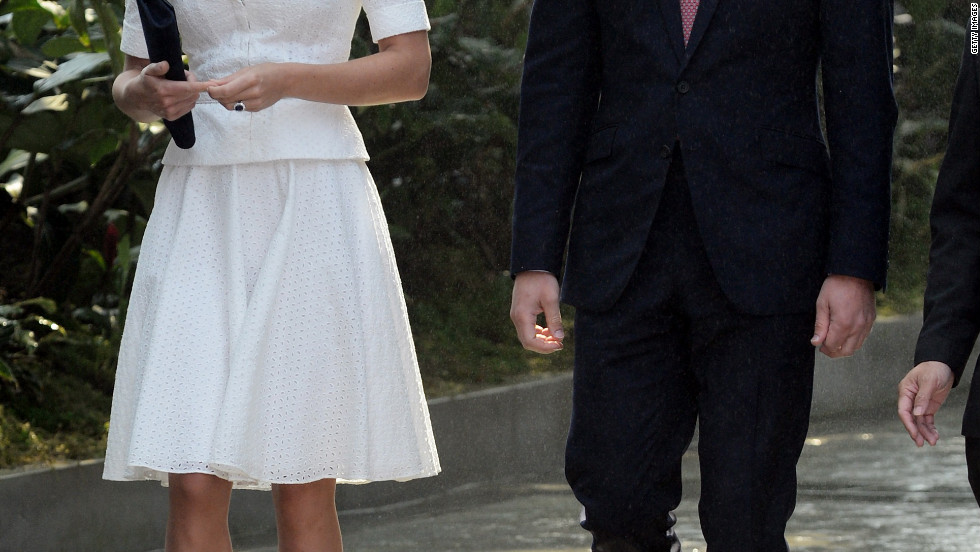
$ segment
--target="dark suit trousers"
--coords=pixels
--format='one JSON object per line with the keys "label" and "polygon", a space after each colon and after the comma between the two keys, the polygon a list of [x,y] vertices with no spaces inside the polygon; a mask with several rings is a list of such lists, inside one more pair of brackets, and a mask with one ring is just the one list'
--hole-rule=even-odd
{"label": "dark suit trousers", "polygon": [[965,450],[968,472],[968,478],[976,501],[980,506],[980,438],[966,436]]}
{"label": "dark suit trousers", "polygon": [[681,459],[692,440],[696,424],[699,428],[698,451],[701,473],[700,518],[710,552],[776,552],[787,549],[783,534],[796,499],[796,464],[804,444],[811,402],[814,349],[809,343],[813,328],[814,312],[772,316],[750,316],[734,310],[717,283],[701,242],[680,157],[674,159],[645,251],[627,289],[611,310],[600,312],[577,310],[573,415],[566,453],[566,476],[586,515],[583,526],[594,533],[598,545],[605,539],[624,539],[644,551],[670,550],[671,513],[681,500]]}

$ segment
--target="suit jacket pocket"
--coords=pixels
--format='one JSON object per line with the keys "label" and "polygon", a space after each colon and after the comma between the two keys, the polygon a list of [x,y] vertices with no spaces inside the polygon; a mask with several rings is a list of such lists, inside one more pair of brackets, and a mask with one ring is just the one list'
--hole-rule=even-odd
{"label": "suit jacket pocket", "polygon": [[588,163],[605,158],[611,155],[616,136],[617,126],[607,126],[594,131],[589,138],[584,161]]}
{"label": "suit jacket pocket", "polygon": [[765,159],[778,164],[804,169],[826,178],[830,178],[831,172],[829,155],[825,144],[819,140],[771,128],[760,128],[760,145]]}

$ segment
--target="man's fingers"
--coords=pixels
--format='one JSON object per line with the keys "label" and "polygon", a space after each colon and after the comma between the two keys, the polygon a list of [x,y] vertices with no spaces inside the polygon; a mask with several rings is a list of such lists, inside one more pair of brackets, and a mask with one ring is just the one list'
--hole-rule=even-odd
{"label": "man's fingers", "polygon": [[910,413],[904,413],[900,412],[899,416],[905,428],[911,439],[915,442],[916,446],[921,447],[924,445],[924,440],[922,435],[919,430],[916,420]]}
{"label": "man's fingers", "polygon": [[938,441],[939,434],[935,426],[934,415],[928,415],[915,417],[920,437],[916,444],[923,439],[932,446],[935,446]]}
{"label": "man's fingers", "polygon": [[[820,351],[830,357],[835,358],[851,356],[860,350],[870,333],[873,326],[873,319],[865,316],[859,316],[858,320],[848,323],[844,323],[836,319],[829,319],[823,339],[816,341],[811,341],[815,346],[820,344]],[[815,334],[819,333],[816,329],[821,324],[818,313],[818,319],[815,329]],[[813,340],[817,340],[817,334]]]}
{"label": "man's fingers", "polygon": [[548,301],[544,306],[543,304],[546,323],[551,334],[555,339],[562,340],[564,337],[564,333],[561,315],[559,307],[558,301]]}
{"label": "man's fingers", "polygon": [[[559,307],[559,286],[555,276],[545,272],[530,271],[517,274],[513,291],[511,310],[511,318],[518,333],[518,337],[525,349],[541,353],[551,353],[562,349],[562,339],[564,335]],[[536,326],[537,316],[543,312],[545,316],[547,328]]]}
{"label": "man's fingers", "polygon": [[525,348],[529,348],[535,340],[536,336],[536,314],[529,312],[512,312],[511,315],[519,340]]}
{"label": "man's fingers", "polygon": [[923,389],[918,394],[915,399],[912,411],[912,416],[918,417],[926,415],[929,411],[929,404],[931,400],[931,389],[928,393]]}
{"label": "man's fingers", "polygon": [[857,349],[850,341],[840,336],[839,333],[831,329],[824,338],[823,343],[819,350],[828,357],[837,358],[851,356]]}
{"label": "man's fingers", "polygon": [[906,430],[910,437],[915,443],[917,447],[922,447],[927,442],[934,447],[938,441],[939,435],[934,423],[934,416],[930,415],[926,416],[915,416],[905,409],[905,411],[899,410],[899,416]]}
{"label": "man's fingers", "polygon": [[869,328],[869,331],[863,333],[858,336],[856,340],[855,349],[854,347],[855,352],[863,347],[863,345],[867,338],[871,333]]}
{"label": "man's fingers", "polygon": [[923,440],[918,428],[915,417],[912,413],[915,393],[914,389],[909,388],[907,383],[904,379],[899,386],[898,411],[898,415],[909,436],[915,441],[917,446],[923,446]]}
{"label": "man's fingers", "polygon": [[940,436],[935,424],[935,415],[945,399],[953,379],[953,374],[948,365],[940,362],[928,361],[919,364],[904,377],[898,387],[898,415],[910,436],[921,447],[925,441],[934,446],[937,442]]}
{"label": "man's fingers", "polygon": [[536,324],[538,311],[534,310],[528,310],[526,302],[513,305],[510,316],[514,325],[519,340],[524,348],[531,351],[547,354],[562,349],[561,341],[553,338],[550,331]]}
{"label": "man's fingers", "polygon": [[821,352],[831,357],[850,356],[861,347],[873,324],[875,317],[873,286],[871,282],[858,278],[832,274],[826,278],[818,296],[816,306],[817,311],[812,345],[820,347]]}
{"label": "man's fingers", "polygon": [[830,326],[830,313],[829,306],[826,302],[818,301],[817,306],[817,310],[814,327],[814,334],[810,341],[813,346],[823,346],[828,335]]}
{"label": "man's fingers", "polygon": [[841,336],[839,332],[832,328],[825,339],[820,351],[831,358],[839,358],[851,356],[859,349],[863,340],[855,336]]}

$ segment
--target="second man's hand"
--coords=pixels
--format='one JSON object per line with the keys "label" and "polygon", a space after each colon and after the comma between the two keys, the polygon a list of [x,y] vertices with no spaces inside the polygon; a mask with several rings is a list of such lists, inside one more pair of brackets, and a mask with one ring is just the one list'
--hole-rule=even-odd
{"label": "second man's hand", "polygon": [[898,395],[898,415],[911,438],[920,448],[926,442],[934,446],[940,437],[935,425],[935,415],[951,391],[954,380],[954,373],[947,364],[937,361],[927,361],[919,364],[912,369],[899,384]]}

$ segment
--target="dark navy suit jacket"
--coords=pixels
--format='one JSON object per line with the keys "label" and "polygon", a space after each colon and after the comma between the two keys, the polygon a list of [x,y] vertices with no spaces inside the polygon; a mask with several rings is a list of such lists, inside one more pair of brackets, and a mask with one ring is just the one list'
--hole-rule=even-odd
{"label": "dark navy suit jacket", "polygon": [[[580,308],[599,310],[611,307],[627,284],[645,245],[675,147],[679,144],[704,245],[725,295],[746,313],[770,314],[812,311],[822,281],[829,273],[855,276],[885,284],[892,140],[897,111],[892,90],[892,2],[887,0],[702,0],[689,44],[684,46],[678,0],[536,0],[533,8],[522,86],[511,271],[543,270],[562,275],[563,301]],[[821,127],[817,98],[820,85],[824,94],[825,132]]]}
{"label": "dark navy suit jacket", "polygon": [[[928,280],[925,295],[924,322],[915,350],[915,364],[930,360],[943,362],[950,366],[959,382],[980,330],[980,57],[971,51],[969,30],[953,100],[947,149],[936,186],[930,219],[932,234]],[[980,437],[980,379],[975,372],[972,381],[970,395],[963,421],[963,434],[972,437]]]}

